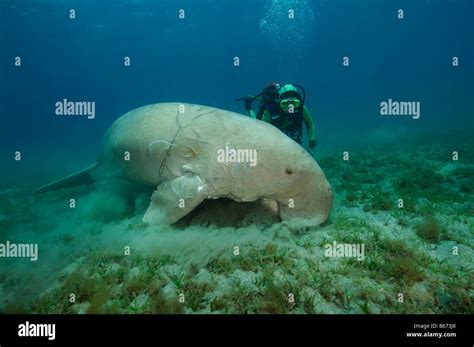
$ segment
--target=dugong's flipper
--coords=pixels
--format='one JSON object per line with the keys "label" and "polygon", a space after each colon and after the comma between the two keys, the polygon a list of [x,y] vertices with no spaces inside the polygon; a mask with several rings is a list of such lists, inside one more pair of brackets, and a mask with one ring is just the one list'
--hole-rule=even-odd
{"label": "dugong's flipper", "polygon": [[160,223],[171,224],[177,221],[186,215],[199,205],[203,200],[207,198],[207,188],[200,177],[191,173],[188,173],[169,181],[167,181],[159,185],[152,195],[150,204],[147,211],[144,216],[143,221],[147,223]]}

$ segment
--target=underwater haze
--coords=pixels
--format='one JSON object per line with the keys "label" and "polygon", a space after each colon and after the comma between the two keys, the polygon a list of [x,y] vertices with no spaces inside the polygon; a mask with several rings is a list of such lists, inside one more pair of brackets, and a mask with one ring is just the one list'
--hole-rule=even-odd
{"label": "underwater haze", "polygon": [[[474,44],[474,2],[470,0],[368,1],[342,0],[204,0],[64,1],[44,0],[0,1],[0,161],[0,313],[460,313],[474,313]],[[304,103],[314,120],[317,145],[313,156],[331,185],[334,199],[329,218],[324,224],[309,226],[301,220],[281,220],[258,201],[207,200],[174,225],[143,223],[153,188],[122,186],[113,180],[74,186],[34,195],[37,188],[94,164],[107,130],[121,115],[144,105],[168,102],[204,105],[246,115],[244,103],[235,99],[258,94],[271,81],[302,85],[306,96]],[[65,101],[94,103],[94,111],[84,115],[58,115],[58,103]],[[12,244],[31,246],[29,256],[12,255]],[[308,150],[306,133],[302,146]]]}

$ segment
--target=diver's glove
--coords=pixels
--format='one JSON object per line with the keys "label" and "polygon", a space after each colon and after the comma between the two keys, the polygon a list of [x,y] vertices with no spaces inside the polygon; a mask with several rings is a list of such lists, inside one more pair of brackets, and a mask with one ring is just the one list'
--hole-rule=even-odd
{"label": "diver's glove", "polygon": [[309,143],[309,147],[314,149],[318,143],[318,142],[315,138],[314,140],[310,140]]}
{"label": "diver's glove", "polygon": [[254,96],[250,95],[246,97],[244,101],[245,101],[245,109],[247,112],[251,110],[252,108],[252,104],[254,100]]}

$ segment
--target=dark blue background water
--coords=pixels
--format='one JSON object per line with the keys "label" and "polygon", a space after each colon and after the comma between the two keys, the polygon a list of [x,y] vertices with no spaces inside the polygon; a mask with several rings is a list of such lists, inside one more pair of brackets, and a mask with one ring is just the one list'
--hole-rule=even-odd
{"label": "dark blue background water", "polygon": [[[267,16],[272,0],[117,1],[0,1],[1,153],[3,163],[10,162],[15,150],[22,150],[24,162],[2,166],[4,175],[21,172],[60,167],[62,171],[77,169],[94,160],[103,134],[114,119],[133,108],[156,102],[175,101],[197,103],[243,112],[243,105],[233,101],[237,97],[259,92],[268,81],[301,83],[306,89],[308,106],[315,119],[320,150],[329,144],[355,140],[368,141],[367,134],[380,129],[397,134],[402,129],[429,138],[432,133],[471,134],[474,127],[473,36],[474,1],[469,0],[437,1],[315,1],[283,1],[281,20],[269,19],[277,25],[273,33],[260,27],[261,20]],[[379,103],[388,99],[421,102],[421,117],[418,121],[407,117],[392,118],[379,116]],[[96,119],[56,116],[54,104],[65,98],[71,101],[96,101]],[[295,8],[295,20],[290,24],[286,18],[288,8]],[[405,20],[397,19],[397,8],[405,9]],[[460,66],[455,68],[451,65],[453,55],[460,58]],[[177,11],[182,8],[186,10],[186,19],[179,20]],[[20,68],[14,66],[14,56],[21,56],[22,64]],[[342,66],[342,56],[350,57],[350,67]],[[131,67],[124,67],[124,56],[131,56]],[[69,20],[70,8],[76,9],[76,20]],[[240,57],[240,67],[233,66],[234,56]]]}

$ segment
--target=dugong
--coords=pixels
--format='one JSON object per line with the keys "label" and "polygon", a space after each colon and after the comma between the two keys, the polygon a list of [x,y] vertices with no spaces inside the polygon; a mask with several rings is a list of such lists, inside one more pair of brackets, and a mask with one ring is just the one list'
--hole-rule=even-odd
{"label": "dugong", "polygon": [[91,167],[42,187],[36,193],[41,193],[56,189],[118,178],[154,187],[149,206],[143,218],[144,222],[172,224],[188,214],[206,199],[226,198],[239,202],[262,200],[272,202],[282,220],[301,219],[309,226],[315,226],[327,221],[333,199],[331,187],[319,165],[307,151],[271,124],[222,109],[192,104],[174,103],[157,103],[137,108],[123,115],[114,122],[105,134],[97,160]]}

